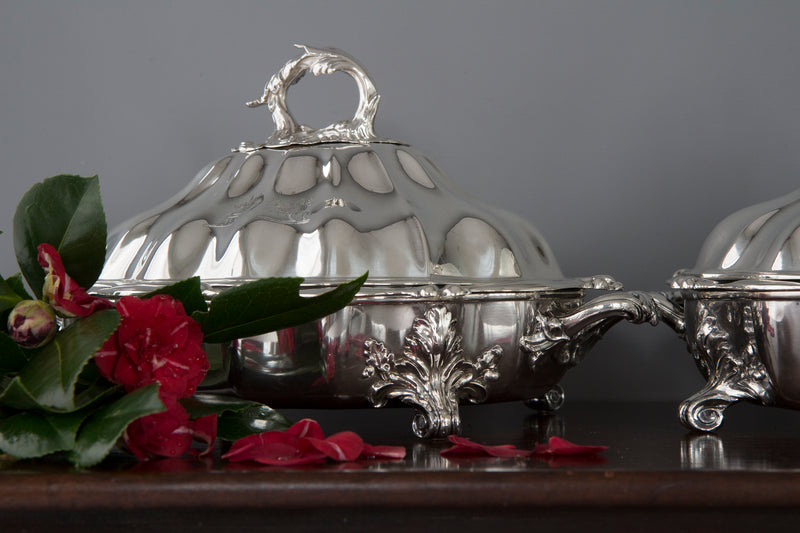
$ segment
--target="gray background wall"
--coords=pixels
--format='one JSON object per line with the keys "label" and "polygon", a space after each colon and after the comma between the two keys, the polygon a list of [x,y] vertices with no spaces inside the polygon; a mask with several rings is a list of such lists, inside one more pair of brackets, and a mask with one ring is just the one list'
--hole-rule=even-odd
{"label": "gray background wall", "polygon": [[[265,79],[296,54],[292,42],[343,48],[367,66],[383,97],[376,124],[379,134],[405,140],[421,148],[474,195],[524,216],[544,233],[569,277],[609,272],[631,289],[661,289],[676,268],[692,266],[705,236],[722,217],[737,208],[796,189],[800,165],[800,4],[793,1],[564,0],[521,2],[282,1],[278,2],[204,1],[138,2],[80,1],[3,1],[0,5],[0,230],[0,273],[15,273],[10,233],[14,204],[31,184],[55,173],[99,174],[109,221],[113,226],[177,192],[203,166],[243,140],[262,141],[273,128],[266,112],[245,109],[243,102],[260,96]],[[618,325],[563,382],[571,399],[677,400],[698,389],[702,381],[683,345],[667,327]],[[307,79],[293,89],[289,99],[301,121],[319,126],[349,116],[357,101],[353,83],[342,75]]]}

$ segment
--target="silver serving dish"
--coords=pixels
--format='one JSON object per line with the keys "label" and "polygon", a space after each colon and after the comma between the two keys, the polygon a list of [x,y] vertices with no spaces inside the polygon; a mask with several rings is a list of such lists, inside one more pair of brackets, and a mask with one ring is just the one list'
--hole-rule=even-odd
{"label": "silver serving dish", "polygon": [[[378,137],[372,128],[379,98],[370,76],[352,58],[337,50],[302,47],[303,55],[287,63],[266,85],[263,96],[248,106],[267,104],[277,129],[264,145],[242,144],[231,153],[207,165],[183,191],[157,208],[124,224],[110,239],[107,263],[95,290],[110,296],[145,290],[196,274],[202,278],[208,294],[258,277],[300,275],[309,294],[370,271],[370,277],[352,304],[320,321],[208,349],[220,350],[225,364],[218,386],[231,388],[238,395],[280,407],[354,407],[402,402],[418,408],[413,427],[418,436],[442,436],[459,431],[459,403],[526,399],[533,408],[554,409],[564,400],[558,383],[566,370],[577,363],[601,334],[619,320],[655,323],[668,303],[663,296],[619,291],[620,285],[608,276],[565,280],[545,239],[523,219],[466,195],[425,155],[403,143]],[[286,90],[309,71],[316,75],[342,70],[355,80],[361,98],[354,118],[319,129],[297,124],[286,106]],[[585,294],[591,288],[604,293],[591,301]]]}
{"label": "silver serving dish", "polygon": [[669,322],[686,339],[688,347],[707,382],[704,388],[684,401],[680,407],[680,419],[688,428],[704,431],[714,430],[722,424],[724,411],[729,405],[745,400],[767,405],[800,408],[800,257],[800,190],[780,198],[743,209],[724,219],[711,233],[702,247],[697,264],[693,269],[678,271],[672,279],[673,319]]}

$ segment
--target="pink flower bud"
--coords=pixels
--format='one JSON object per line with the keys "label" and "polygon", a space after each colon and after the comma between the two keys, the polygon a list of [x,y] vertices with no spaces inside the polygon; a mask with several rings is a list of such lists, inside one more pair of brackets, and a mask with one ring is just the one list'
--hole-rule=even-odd
{"label": "pink flower bud", "polygon": [[41,300],[24,300],[16,304],[8,317],[8,327],[9,333],[13,340],[22,346],[29,348],[37,348],[51,341],[57,332],[57,327],[55,314],[51,306]]}

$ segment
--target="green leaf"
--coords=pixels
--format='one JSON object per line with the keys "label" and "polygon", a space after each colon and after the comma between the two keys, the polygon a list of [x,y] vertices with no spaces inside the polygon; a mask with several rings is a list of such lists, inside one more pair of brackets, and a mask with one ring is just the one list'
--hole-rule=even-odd
{"label": "green leaf", "polygon": [[153,384],[139,389],[126,395],[94,413],[81,428],[69,457],[74,464],[85,467],[92,466],[105,458],[129,424],[140,417],[163,411],[165,407],[158,396],[158,384]]}
{"label": "green leaf", "polygon": [[17,303],[23,300],[17,293],[9,283],[0,276],[0,313],[2,313],[13,308]]}
{"label": "green leaf", "polygon": [[86,410],[73,413],[62,413],[24,412],[6,418],[0,419],[0,448],[6,453],[18,458],[32,458],[63,450],[69,450],[73,448],[77,431],[87,414]]}
{"label": "green leaf", "polygon": [[44,406],[43,407],[21,381],[19,376],[16,376],[8,383],[0,394],[0,406],[21,410],[47,410]]}
{"label": "green leaf", "polygon": [[18,296],[22,299],[35,299],[26,291],[24,283],[21,273],[17,273],[12,276],[6,279],[6,282]]}
{"label": "green leaf", "polygon": [[275,430],[284,430],[291,425],[290,421],[277,411],[260,403],[235,398],[210,395],[196,394],[194,397],[182,400],[181,403],[186,409],[192,419],[213,414],[218,414],[218,438],[234,441],[252,434]]}
{"label": "green leaf", "polygon": [[67,273],[83,288],[89,288],[97,279],[103,267],[107,234],[106,220],[101,201],[97,175],[89,178],[69,175],[60,175],[47,179],[28,190],[19,202],[13,219],[14,233],[14,248],[21,271],[36,296],[41,298],[44,279],[44,273],[37,260],[38,253],[37,246],[42,243],[48,243],[54,246],[60,255]]}
{"label": "green leaf", "polygon": [[38,350],[33,351],[29,362],[20,372],[20,381],[40,405],[54,411],[72,411],[83,406],[76,404],[74,395],[76,383],[84,367],[96,352],[117,328],[120,318],[116,310],[111,309],[97,312],[87,317],[78,319],[57,335],[54,340]]}
{"label": "green leaf", "polygon": [[202,289],[199,277],[192,277],[150,292],[140,297],[147,298],[160,294],[168,294],[181,302],[187,315],[190,315],[195,312],[206,312],[208,308]]}
{"label": "green leaf", "polygon": [[17,372],[28,362],[25,353],[13,339],[7,334],[0,332],[0,374],[6,374],[10,372]]}
{"label": "green leaf", "polygon": [[212,299],[208,313],[195,312],[192,316],[200,323],[204,333],[204,341],[210,343],[226,342],[234,339],[258,335],[308,322],[323,317],[336,311],[347,305],[354,297],[367,278],[366,273],[359,278],[341,285],[330,291],[314,297],[301,297],[299,292],[303,278],[268,278],[243,284],[223,291]]}

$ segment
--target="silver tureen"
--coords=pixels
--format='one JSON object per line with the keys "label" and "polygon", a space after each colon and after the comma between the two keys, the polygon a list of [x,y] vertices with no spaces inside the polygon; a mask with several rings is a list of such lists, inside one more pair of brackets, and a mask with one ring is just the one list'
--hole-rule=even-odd
{"label": "silver tureen", "polygon": [[767,405],[800,408],[800,248],[800,189],[780,198],[743,209],[727,217],[711,232],[701,250],[696,267],[679,271],[673,276],[672,313],[679,318],[669,323],[686,339],[688,347],[707,382],[704,388],[680,404],[680,419],[687,427],[702,431],[712,431],[723,423],[724,410],[730,405],[745,400]]}
{"label": "silver tureen", "polygon": [[[225,361],[214,386],[278,407],[355,407],[403,402],[418,409],[412,427],[419,437],[443,436],[459,431],[459,403],[526,399],[533,408],[555,409],[563,400],[559,379],[609,327],[620,320],[654,323],[668,314],[669,302],[661,295],[619,291],[620,285],[608,276],[565,280],[545,239],[522,218],[486,205],[462,192],[431,160],[407,144],[378,137],[372,125],[380,98],[370,77],[351,57],[337,50],[300,47],[303,53],[270,78],[261,97],[248,106],[267,105],[277,129],[264,145],[245,143],[203,168],[184,190],[160,206],[124,224],[111,236],[106,264],[95,291],[112,296],[137,292],[199,274],[208,294],[257,277],[302,276],[308,295],[369,271],[369,279],[351,305],[316,322],[210,348]],[[354,118],[319,129],[297,124],[286,105],[286,90],[309,71],[316,75],[340,71],[354,78],[361,98]],[[592,288],[603,293],[591,301],[585,293]]]}

